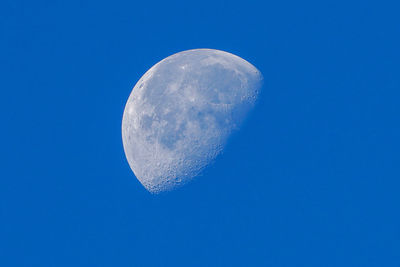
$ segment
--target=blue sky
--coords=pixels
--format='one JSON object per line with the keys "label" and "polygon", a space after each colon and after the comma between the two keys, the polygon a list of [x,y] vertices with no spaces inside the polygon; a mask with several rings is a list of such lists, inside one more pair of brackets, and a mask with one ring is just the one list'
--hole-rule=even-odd
{"label": "blue sky", "polygon": [[[0,205],[0,266],[332,266],[400,266],[400,166],[399,162],[400,32],[399,4],[395,1],[244,1],[6,1],[0,3],[1,132]],[[230,142],[223,155],[194,182],[177,191],[157,196],[149,194],[135,178],[125,159],[121,139],[121,122],[124,106],[132,88],[145,71],[160,60],[174,53],[192,48],[214,48],[234,53],[255,65],[264,75],[265,83],[259,103],[242,130]]]}

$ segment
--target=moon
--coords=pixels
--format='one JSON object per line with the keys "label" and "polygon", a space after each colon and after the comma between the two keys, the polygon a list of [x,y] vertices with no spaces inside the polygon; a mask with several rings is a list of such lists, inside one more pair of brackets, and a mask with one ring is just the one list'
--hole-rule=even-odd
{"label": "moon", "polygon": [[155,194],[165,191],[170,191],[186,183],[194,178],[222,152],[228,139],[234,131],[238,130],[249,112],[256,102],[262,83],[263,77],[256,67],[240,57],[227,52],[211,49],[194,49],[177,53],[166,58],[156,64],[145,73],[134,87],[127,101],[123,115],[122,124],[122,135],[123,145],[127,160],[133,172],[142,185],[150,192]]}

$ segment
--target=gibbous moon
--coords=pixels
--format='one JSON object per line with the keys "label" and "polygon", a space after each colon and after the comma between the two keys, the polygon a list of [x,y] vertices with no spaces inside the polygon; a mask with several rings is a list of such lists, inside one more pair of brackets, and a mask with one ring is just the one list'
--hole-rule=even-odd
{"label": "gibbous moon", "polygon": [[174,189],[192,179],[197,175],[220,154],[232,132],[238,129],[249,111],[254,105],[259,93],[262,83],[262,75],[253,65],[238,56],[222,51],[210,49],[194,49],[172,55],[159,62],[146,72],[133,89],[126,104],[122,122],[122,136],[125,153],[129,164],[135,175],[144,187],[153,194]]}

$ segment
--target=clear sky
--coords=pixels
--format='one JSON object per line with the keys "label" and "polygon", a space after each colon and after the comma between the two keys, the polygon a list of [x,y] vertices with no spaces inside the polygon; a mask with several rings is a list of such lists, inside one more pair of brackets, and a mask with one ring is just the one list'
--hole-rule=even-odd
{"label": "clear sky", "polygon": [[[324,267],[329,266],[400,267],[400,141],[400,52],[400,6],[397,1],[218,1],[35,1],[3,0],[0,4],[0,112],[1,116],[0,217],[0,266],[57,266],[285,266]],[[255,65],[264,75],[265,83],[259,103],[242,130],[230,142],[223,155],[194,182],[177,191],[156,196],[149,194],[135,178],[125,158],[121,138],[121,123],[124,106],[133,86],[145,71],[160,60],[174,53],[192,48],[214,48],[234,53]]]}

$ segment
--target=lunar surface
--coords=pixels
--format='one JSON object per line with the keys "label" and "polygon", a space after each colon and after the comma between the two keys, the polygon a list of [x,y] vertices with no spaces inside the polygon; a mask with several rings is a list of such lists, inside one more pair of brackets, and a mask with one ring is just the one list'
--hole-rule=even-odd
{"label": "lunar surface", "polygon": [[158,63],[145,73],[132,90],[124,111],[122,123],[122,136],[125,153],[129,164],[135,175],[144,187],[153,194],[174,189],[194,178],[221,153],[230,135],[239,128],[247,114],[254,105],[259,93],[262,83],[262,75],[253,65],[238,56],[222,51],[210,49],[195,49],[181,52],[168,57]]}

